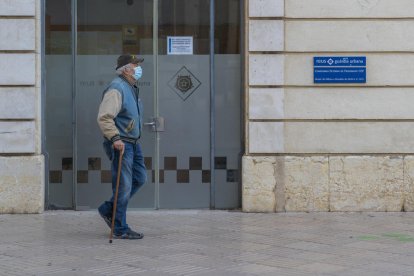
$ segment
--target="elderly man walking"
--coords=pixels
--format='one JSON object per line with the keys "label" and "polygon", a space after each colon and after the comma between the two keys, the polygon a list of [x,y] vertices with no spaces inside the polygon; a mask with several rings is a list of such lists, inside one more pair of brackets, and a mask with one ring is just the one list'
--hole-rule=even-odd
{"label": "elderly man walking", "polygon": [[111,227],[112,219],[112,214],[116,185],[118,167],[118,163],[122,151],[123,157],[120,173],[120,179],[115,218],[114,229],[114,237],[121,239],[142,239],[144,234],[133,231],[128,225],[126,221],[126,213],[129,200],[146,182],[146,169],[144,163],[144,159],[139,141],[141,135],[142,125],[142,106],[139,97],[139,89],[136,83],[142,76],[142,69],[140,65],[144,60],[133,55],[127,54],[119,56],[117,61],[116,72],[118,76],[113,80],[103,93],[103,97],[100,106],[97,120],[104,137],[104,150],[112,163],[111,167],[112,177],[112,197],[98,208],[99,213],[109,227]]}

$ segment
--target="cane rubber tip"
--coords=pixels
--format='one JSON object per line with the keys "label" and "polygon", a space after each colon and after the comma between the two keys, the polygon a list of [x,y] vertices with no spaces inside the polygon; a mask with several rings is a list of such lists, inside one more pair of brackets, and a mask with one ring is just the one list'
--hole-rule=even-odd
{"label": "cane rubber tip", "polygon": [[112,244],[112,240],[108,240],[110,241],[108,242]]}

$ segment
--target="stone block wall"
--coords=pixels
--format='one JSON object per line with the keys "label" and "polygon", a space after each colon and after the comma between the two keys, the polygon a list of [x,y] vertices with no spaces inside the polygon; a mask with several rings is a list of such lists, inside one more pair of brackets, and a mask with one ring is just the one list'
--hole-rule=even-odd
{"label": "stone block wall", "polygon": [[[246,0],[247,5],[246,64],[247,89],[246,108],[246,154],[243,159],[243,210],[251,212],[302,211],[414,211],[414,161],[414,20],[414,3],[409,0]],[[336,84],[318,85],[313,83],[313,56],[367,56],[367,84]]]}
{"label": "stone block wall", "polygon": [[44,211],[44,158],[41,152],[41,9],[39,0],[0,0],[0,146],[0,213],[38,213]]}

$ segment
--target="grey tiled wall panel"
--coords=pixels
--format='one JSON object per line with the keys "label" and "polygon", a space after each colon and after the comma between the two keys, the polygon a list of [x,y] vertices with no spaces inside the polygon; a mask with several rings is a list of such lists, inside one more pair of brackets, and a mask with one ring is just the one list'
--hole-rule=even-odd
{"label": "grey tiled wall panel", "polygon": [[4,121],[0,123],[0,153],[35,153],[35,141],[34,137],[35,133],[35,121],[25,122],[12,122]]}
{"label": "grey tiled wall panel", "polygon": [[0,89],[0,119],[35,119],[35,103],[36,105],[35,88],[33,87],[5,87]]}
{"label": "grey tiled wall panel", "polygon": [[35,54],[0,54],[0,85],[35,85],[36,81],[35,79],[36,75],[35,70],[36,69],[35,64]]}
{"label": "grey tiled wall panel", "polygon": [[0,19],[0,50],[35,50],[35,19]]}
{"label": "grey tiled wall panel", "polygon": [[34,0],[0,0],[0,16],[34,16],[35,14],[36,6],[36,1]]}

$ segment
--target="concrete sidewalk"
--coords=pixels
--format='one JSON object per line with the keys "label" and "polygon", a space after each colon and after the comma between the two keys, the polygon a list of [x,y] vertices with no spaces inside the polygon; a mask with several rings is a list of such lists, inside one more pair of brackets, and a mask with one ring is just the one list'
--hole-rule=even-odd
{"label": "concrete sidewalk", "polygon": [[135,241],[115,240],[111,246],[108,242],[109,229],[96,212],[51,211],[40,215],[0,215],[0,275],[185,275],[389,275],[414,275],[414,213],[310,213],[252,214],[222,211],[129,211],[128,221],[132,228],[145,233],[144,239]]}

